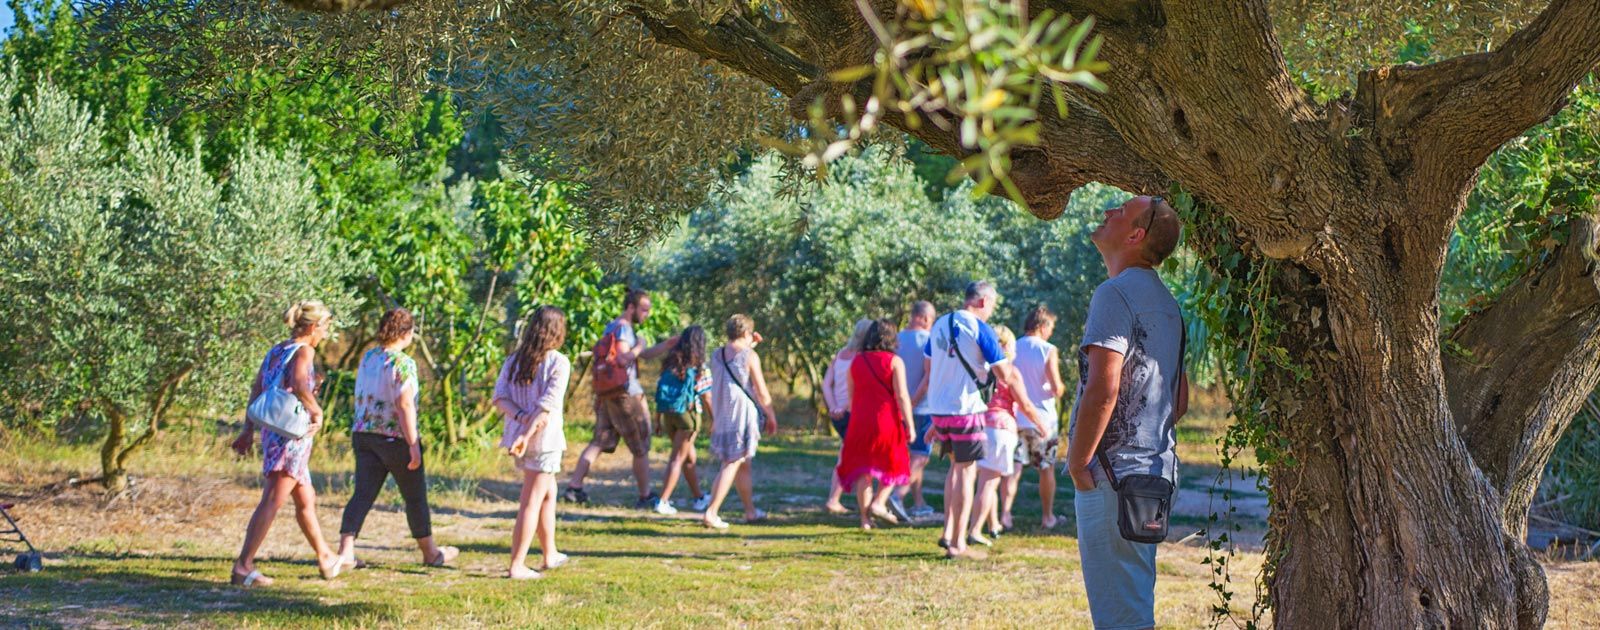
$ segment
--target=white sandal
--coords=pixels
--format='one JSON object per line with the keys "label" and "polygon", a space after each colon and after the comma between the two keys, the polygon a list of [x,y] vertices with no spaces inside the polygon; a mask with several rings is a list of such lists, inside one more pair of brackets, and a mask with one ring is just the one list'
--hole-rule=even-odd
{"label": "white sandal", "polygon": [[253,570],[246,575],[230,572],[230,584],[246,588],[250,588],[270,586],[274,580],[265,576],[258,570]]}

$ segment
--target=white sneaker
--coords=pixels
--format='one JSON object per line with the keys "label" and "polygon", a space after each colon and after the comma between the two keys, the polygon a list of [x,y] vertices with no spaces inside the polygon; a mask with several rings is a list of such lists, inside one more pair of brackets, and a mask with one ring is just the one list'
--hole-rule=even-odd
{"label": "white sneaker", "polygon": [[657,501],[654,510],[656,513],[664,515],[673,515],[678,513],[678,510],[664,499]]}
{"label": "white sneaker", "polygon": [[694,500],[692,505],[693,511],[699,512],[703,512],[707,510],[711,502],[711,498],[709,494],[705,494],[699,498]]}

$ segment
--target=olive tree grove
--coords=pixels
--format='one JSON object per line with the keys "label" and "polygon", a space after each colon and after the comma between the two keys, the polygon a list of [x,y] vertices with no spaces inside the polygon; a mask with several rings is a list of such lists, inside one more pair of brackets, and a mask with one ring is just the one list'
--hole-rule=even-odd
{"label": "olive tree grove", "polygon": [[[400,86],[442,79],[498,114],[526,151],[556,154],[549,166],[585,183],[590,231],[602,242],[627,244],[648,237],[701,198],[719,165],[763,135],[793,145],[876,124],[900,129],[986,173],[1004,172],[1004,191],[1042,218],[1054,218],[1074,189],[1094,180],[1148,195],[1179,189],[1193,251],[1246,302],[1231,310],[1251,319],[1217,331],[1239,348],[1256,348],[1242,420],[1257,423],[1273,456],[1265,469],[1273,494],[1268,585],[1275,622],[1282,627],[1538,627],[1548,602],[1544,575],[1522,542],[1530,499],[1552,448],[1600,374],[1600,286],[1593,205],[1566,209],[1558,245],[1520,278],[1449,328],[1441,317],[1439,289],[1449,241],[1485,161],[1502,145],[1551,117],[1600,61],[1600,0],[1390,3],[1265,0],[1210,2],[1036,0],[1030,3],[893,0],[570,0],[566,2],[401,0],[285,0],[286,6],[256,10],[257,35],[217,45],[260,46],[262,59],[300,57],[385,65]],[[168,18],[171,33],[208,19],[237,19],[257,4],[209,2],[195,17]],[[1421,64],[1390,62],[1408,29],[1428,30],[1432,49]],[[130,2],[97,2],[102,11],[150,11]],[[1089,17],[1095,39],[1073,38]],[[792,134],[796,120],[813,122],[811,134]],[[1032,28],[1068,18],[1074,29]]]}

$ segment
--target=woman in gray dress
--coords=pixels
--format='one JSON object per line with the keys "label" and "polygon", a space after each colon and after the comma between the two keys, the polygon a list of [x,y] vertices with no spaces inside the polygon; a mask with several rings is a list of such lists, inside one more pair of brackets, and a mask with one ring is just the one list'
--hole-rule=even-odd
{"label": "woman in gray dress", "polygon": [[751,466],[762,432],[775,435],[777,426],[770,395],[763,376],[759,358],[753,348],[756,342],[753,319],[737,313],[725,325],[726,344],[711,353],[712,388],[711,392],[713,415],[716,419],[710,441],[710,451],[722,464],[713,487],[712,498],[703,518],[704,525],[712,529],[725,530],[729,525],[717,515],[730,489],[736,486],[743,505],[745,522],[756,522],[765,518],[765,514],[754,506]]}

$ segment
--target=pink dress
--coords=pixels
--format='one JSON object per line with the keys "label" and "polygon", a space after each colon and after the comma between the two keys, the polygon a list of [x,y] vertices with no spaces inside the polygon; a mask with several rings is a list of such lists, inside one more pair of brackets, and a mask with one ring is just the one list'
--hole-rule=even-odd
{"label": "pink dress", "polygon": [[[279,471],[285,472],[300,483],[310,485],[312,481],[309,471],[309,460],[313,444],[313,435],[297,439],[291,439],[264,428],[260,431],[263,454],[263,477]],[[263,386],[288,388],[283,381],[287,359],[304,344],[284,343],[273,347],[264,359],[261,369]]]}

